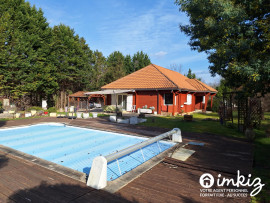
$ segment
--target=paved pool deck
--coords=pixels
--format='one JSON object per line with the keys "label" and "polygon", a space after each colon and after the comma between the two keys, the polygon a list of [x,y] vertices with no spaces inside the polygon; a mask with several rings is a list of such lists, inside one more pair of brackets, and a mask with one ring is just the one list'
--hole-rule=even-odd
{"label": "paved pool deck", "polygon": [[[237,169],[244,175],[251,173],[252,167],[252,145],[242,140],[208,134],[182,132],[184,142],[191,142],[189,141],[204,143],[204,146],[188,145],[185,148],[197,151],[185,162],[168,157],[160,163],[131,182],[114,194],[88,187],[84,183],[47,169],[37,164],[0,151],[0,202],[163,202],[250,202],[250,198],[240,197],[241,198],[229,197],[201,197],[199,178],[204,173],[211,173],[215,178],[219,174],[227,178],[236,178]],[[142,136],[152,137],[168,131],[169,129],[139,126],[131,126],[127,124],[117,124],[109,122],[105,118],[87,119],[88,120],[79,119],[71,120],[63,118],[47,118],[38,118],[4,121],[0,121],[0,128],[33,124],[43,122],[55,122],[68,123],[72,125],[92,128]],[[232,189],[231,187],[221,187],[223,188]]]}

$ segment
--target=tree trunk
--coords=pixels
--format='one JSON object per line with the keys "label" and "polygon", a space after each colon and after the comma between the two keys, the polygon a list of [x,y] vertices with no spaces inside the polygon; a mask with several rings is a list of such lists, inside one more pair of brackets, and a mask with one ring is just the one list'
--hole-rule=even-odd
{"label": "tree trunk", "polygon": [[64,98],[64,107],[63,110],[67,105],[66,106],[67,103],[67,96],[65,91]]}
{"label": "tree trunk", "polygon": [[59,108],[62,108],[63,98],[63,91],[61,91],[60,94],[60,103]]}

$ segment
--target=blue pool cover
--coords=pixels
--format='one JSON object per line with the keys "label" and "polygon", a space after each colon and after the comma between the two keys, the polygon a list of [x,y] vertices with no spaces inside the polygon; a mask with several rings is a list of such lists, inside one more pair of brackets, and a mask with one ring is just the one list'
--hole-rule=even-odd
{"label": "blue pool cover", "polygon": [[[36,125],[7,129],[0,129],[0,144],[34,156],[38,157],[75,170],[89,174],[93,159],[98,156],[105,156],[146,140],[146,138],[96,130],[69,126],[65,126],[64,124],[38,124]],[[107,173],[108,181],[113,180],[119,177],[123,174],[133,169],[144,162],[159,154],[159,153],[168,149],[174,145],[174,143],[160,141],[119,159],[108,164],[108,168]]]}

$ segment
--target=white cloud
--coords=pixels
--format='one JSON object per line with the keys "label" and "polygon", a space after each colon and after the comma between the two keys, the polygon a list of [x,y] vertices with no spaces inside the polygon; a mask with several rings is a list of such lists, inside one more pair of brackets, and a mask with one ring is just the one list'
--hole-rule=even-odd
{"label": "white cloud", "polygon": [[[181,35],[179,28],[179,22],[183,21],[183,16],[179,15],[171,10],[166,8],[164,1],[159,1],[161,2],[155,4],[157,5],[149,10],[134,12],[128,15],[128,17],[124,18],[120,15],[107,16],[108,21],[102,23],[98,29],[99,35],[99,44],[104,45],[109,48],[103,51],[106,56],[113,51],[118,50],[126,54],[132,53],[136,52],[140,50],[144,51],[148,53],[156,53],[157,50],[161,50],[169,54],[172,50],[169,48],[174,45],[175,46],[180,45],[176,48],[180,49],[183,47],[183,43],[181,39],[175,43],[175,35]],[[162,57],[165,53],[161,53]]]}
{"label": "white cloud", "polygon": [[153,54],[155,57],[160,58],[165,57],[163,56],[167,55],[167,52],[163,51],[159,51],[159,52]]}

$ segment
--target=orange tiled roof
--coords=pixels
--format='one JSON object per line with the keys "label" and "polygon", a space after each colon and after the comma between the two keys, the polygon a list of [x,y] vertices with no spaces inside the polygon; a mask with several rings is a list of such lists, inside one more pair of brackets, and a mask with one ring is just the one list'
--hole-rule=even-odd
{"label": "orange tiled roof", "polygon": [[213,88],[200,81],[196,79],[188,79],[188,81],[192,86],[196,88],[197,91],[205,91],[216,92],[218,91]]}
{"label": "orange tiled roof", "polygon": [[177,89],[193,91],[217,91],[212,88],[201,82],[191,81],[185,76],[177,72],[159,66],[157,65],[151,64],[137,71],[117,80],[102,87],[102,89]]}
{"label": "orange tiled roof", "polygon": [[79,91],[75,93],[69,95],[69,97],[87,97],[87,95],[83,94],[87,92],[86,91]]}

